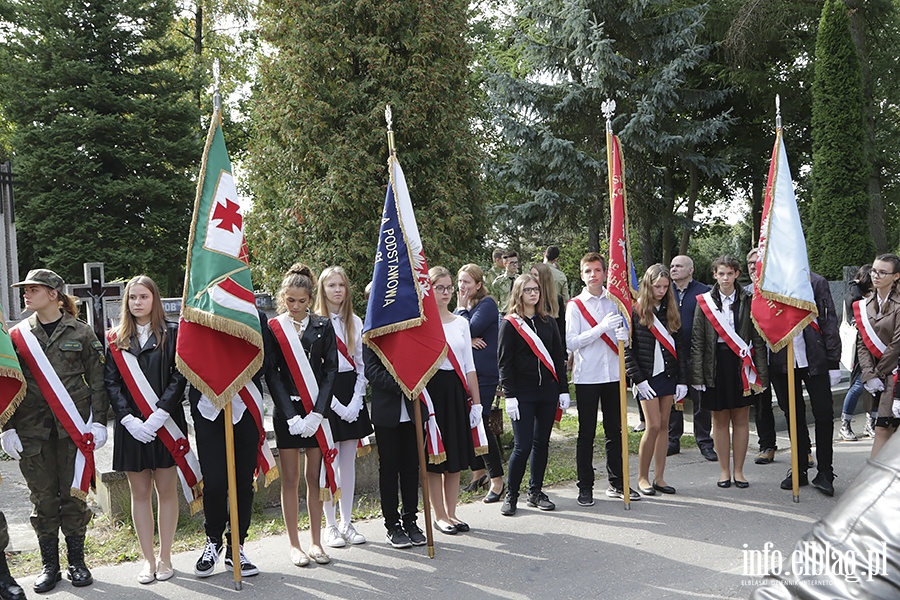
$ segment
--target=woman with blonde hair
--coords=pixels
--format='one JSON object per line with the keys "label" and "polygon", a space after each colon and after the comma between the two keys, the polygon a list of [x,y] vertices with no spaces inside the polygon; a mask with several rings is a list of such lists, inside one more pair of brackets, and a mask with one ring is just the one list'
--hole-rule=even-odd
{"label": "woman with blonde hair", "polygon": [[558,287],[552,273],[552,267],[545,263],[542,262],[533,264],[530,270],[531,275],[537,279],[541,288],[541,297],[545,313],[556,321],[565,349],[565,308],[563,296],[558,293]]}
{"label": "woman with blonde hair", "polygon": [[[448,355],[426,387],[434,406],[435,416],[447,458],[439,463],[429,463],[426,468],[429,493],[435,517],[435,527],[443,533],[452,535],[469,531],[469,525],[457,518],[456,509],[458,501],[460,472],[473,464],[475,457],[471,430],[483,417],[468,321],[449,312],[449,305],[454,289],[452,276],[445,267],[435,266],[428,271],[448,346]],[[467,407],[469,396],[473,402],[472,408]]]}
{"label": "woman with blonde hair", "polygon": [[515,280],[510,294],[509,311],[500,326],[498,348],[500,384],[506,398],[506,411],[511,420],[514,434],[514,445],[508,468],[508,491],[500,513],[509,517],[516,513],[521,482],[530,456],[531,462],[531,473],[527,505],[545,511],[555,510],[555,505],[542,490],[544,476],[548,460],[550,434],[558,408],[566,410],[570,403],[566,373],[566,355],[558,329],[546,313],[541,297],[541,286],[532,274],[522,274]]}
{"label": "woman with blonde hair", "polygon": [[[338,353],[334,329],[330,319],[313,314],[310,309],[316,294],[315,277],[308,266],[296,262],[285,274],[277,296],[279,316],[269,320],[265,336],[269,367],[266,374],[266,380],[274,402],[273,424],[280,461],[282,511],[289,539],[291,563],[304,567],[311,559],[320,564],[327,564],[331,560],[321,547],[321,521],[326,493],[320,487],[320,470],[332,468],[327,460],[323,468],[323,456],[330,456],[333,448],[330,424],[326,417],[330,409],[334,382],[338,367]],[[311,543],[306,553],[301,549],[298,528],[300,457],[300,448],[304,449],[307,510],[309,514]],[[303,373],[312,374],[308,379]]]}
{"label": "woman with blonde hair", "polygon": [[[646,495],[653,495],[658,491],[665,494],[674,494],[677,490],[665,482],[665,469],[668,446],[668,422],[673,403],[683,400],[687,393],[687,358],[683,346],[680,311],[671,288],[671,276],[663,264],[655,264],[648,268],[640,283],[637,300],[633,311],[631,343],[625,350],[626,372],[635,385],[635,397],[642,405],[646,428],[640,443],[638,482],[639,490]],[[654,478],[652,485],[649,476],[651,460],[654,464]]]}
{"label": "woman with blonde hair", "polygon": [[[488,453],[483,456],[476,456],[473,468],[472,482],[467,490],[474,491],[490,478],[488,494],[482,500],[486,503],[494,503],[502,498],[504,490],[502,460],[496,437],[491,430],[489,422],[491,409],[499,381],[497,350],[499,310],[495,300],[486,292],[482,268],[470,263],[460,268],[457,278],[458,284],[458,305],[454,313],[463,317],[468,321],[472,340],[471,344],[476,370],[482,407],[482,416],[488,443]],[[486,465],[488,474],[484,474]]]}
{"label": "woman with blonde hair", "polygon": [[[126,283],[119,325],[108,333],[109,346],[105,364],[105,378],[106,390],[117,421],[114,432],[113,470],[126,472],[130,488],[133,523],[144,558],[144,565],[137,578],[143,584],[173,577],[171,553],[179,512],[177,489],[179,480],[176,465],[177,450],[164,444],[157,434],[169,418],[185,437],[188,432],[183,405],[186,380],[177,369],[175,363],[177,324],[166,321],[158,288],[151,278],[141,274]],[[157,496],[160,549],[158,561],[154,549],[154,525],[152,499],[154,487]],[[150,399],[137,383],[142,376],[156,396]],[[192,481],[198,482],[200,473],[191,473]]]}
{"label": "woman with blonde hair", "polygon": [[341,522],[339,527],[336,520],[336,509],[333,502],[325,502],[324,507],[326,522],[324,541],[328,547],[343,547],[347,544],[363,544],[367,539],[352,526],[352,513],[355,489],[355,460],[360,439],[367,437],[374,430],[364,401],[367,383],[362,348],[362,320],[353,312],[352,293],[349,279],[344,269],[336,265],[324,269],[319,277],[316,298],[316,313],[331,320],[335,333],[338,352],[338,370],[335,377],[330,405],[331,411],[328,417],[338,452],[336,469],[341,485],[340,511]]}

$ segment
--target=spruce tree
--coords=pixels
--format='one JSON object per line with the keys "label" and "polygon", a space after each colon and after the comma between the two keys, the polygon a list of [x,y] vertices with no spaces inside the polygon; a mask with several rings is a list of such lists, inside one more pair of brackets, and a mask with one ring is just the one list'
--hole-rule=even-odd
{"label": "spruce tree", "polygon": [[176,5],[170,0],[112,0],[86,3],[67,0],[6,0],[0,3],[0,20],[5,28],[6,43],[0,50],[0,61],[5,67],[0,79],[0,108],[13,127],[10,140],[17,179],[17,227],[21,268],[48,267],[73,283],[82,280],[82,261],[104,261],[108,278],[127,278],[142,272],[154,277],[164,294],[176,294],[183,282],[184,257],[194,193],[193,182],[202,148],[199,136],[199,115],[190,98],[188,82],[171,68],[181,52],[166,37],[172,26]]}
{"label": "spruce tree", "polygon": [[862,85],[858,55],[851,40],[847,8],[842,0],[826,0],[820,21],[816,43],[816,58],[812,113],[813,166],[812,171],[812,222],[808,230],[810,262],[813,270],[830,279],[840,278],[843,265],[858,265],[870,262],[874,256],[874,247],[868,225],[868,219],[871,202],[867,192],[868,165],[864,148],[866,137]]}
{"label": "spruce tree", "polygon": [[299,260],[318,270],[333,264],[343,265],[356,285],[358,306],[362,287],[370,278],[387,181],[384,104],[392,105],[398,156],[407,178],[426,255],[431,266],[442,264],[453,270],[472,259],[486,227],[478,172],[479,152],[470,124],[474,112],[468,67],[471,53],[465,41],[467,1],[461,0],[404,0],[389,2],[266,0],[261,6],[259,17],[262,38],[273,50],[260,64],[260,80],[254,96],[254,134],[251,144],[249,179],[254,190],[254,207],[248,218],[248,242],[257,285],[276,288],[286,267]]}

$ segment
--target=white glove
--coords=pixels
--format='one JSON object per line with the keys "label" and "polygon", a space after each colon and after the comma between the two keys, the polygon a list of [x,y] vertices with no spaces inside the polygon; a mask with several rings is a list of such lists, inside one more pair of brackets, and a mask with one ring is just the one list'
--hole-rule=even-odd
{"label": "white glove", "polygon": [[605,316],[597,326],[602,329],[601,333],[604,333],[612,331],[620,327],[623,323],[623,317],[617,313],[610,313]]}
{"label": "white glove", "polygon": [[880,379],[876,377],[869,380],[864,383],[864,387],[870,394],[875,395],[879,392],[881,392],[885,390],[884,384]]}
{"label": "white glove", "polygon": [[158,407],[145,421],[145,425],[148,430],[155,433],[162,427],[170,416],[168,412]]}
{"label": "white glove", "polygon": [[705,392],[706,388],[705,384],[695,384],[691,386],[691,387],[696,390],[701,392]]}
{"label": "white glove", "polygon": [[351,423],[355,422],[358,419],[364,405],[364,397],[361,395],[354,395],[348,407],[348,417],[347,421]]}
{"label": "white glove", "polygon": [[15,460],[20,460],[21,458],[20,454],[23,450],[20,438],[17,434],[16,429],[10,429],[0,433],[0,445],[5,453]]}
{"label": "white glove", "polygon": [[839,384],[841,380],[841,370],[829,370],[828,372],[830,381],[830,385],[833,387]]}
{"label": "white glove", "polygon": [[304,418],[304,426],[303,430],[300,434],[303,438],[312,437],[316,433],[322,423],[323,417],[322,413],[312,412]]}
{"label": "white glove", "polygon": [[657,394],[649,384],[647,380],[645,380],[636,384],[636,388],[641,400],[655,398],[657,397]]}
{"label": "white glove", "polygon": [[477,427],[478,423],[482,421],[483,411],[483,406],[479,403],[474,405],[470,408],[469,415],[469,423],[471,429]]}
{"label": "white glove", "polygon": [[156,433],[148,430],[144,423],[144,422],[130,414],[129,414],[122,418],[120,422],[132,436],[133,438],[142,443],[146,444],[152,442],[156,437]]}
{"label": "white glove", "polygon": [[520,419],[519,405],[518,400],[514,398],[507,397],[505,401],[506,412],[510,419],[514,421]]}
{"label": "white glove", "polygon": [[333,396],[331,403],[331,408],[334,413],[340,418],[345,421],[349,422],[348,415],[348,410],[349,406],[345,407],[337,398]]}
{"label": "white glove", "polygon": [[893,400],[892,407],[892,413],[895,418],[900,418],[900,399],[895,399]]}
{"label": "white glove", "polygon": [[287,420],[288,429],[291,435],[300,435],[303,430],[304,426],[304,419],[301,415],[297,415]]}
{"label": "white glove", "polygon": [[91,428],[91,432],[93,435],[94,441],[94,449],[97,450],[101,449],[107,443],[108,437],[108,432],[105,424],[93,423]]}
{"label": "white glove", "polygon": [[675,402],[682,402],[687,395],[688,389],[686,385],[682,384],[678,384],[675,391],[674,398]]}
{"label": "white glove", "polygon": [[615,339],[618,341],[628,342],[629,340],[628,330],[624,326],[620,326],[615,331]]}
{"label": "white glove", "polygon": [[563,393],[559,395],[559,407],[564,411],[568,410],[570,406],[571,402],[570,395],[567,393]]}

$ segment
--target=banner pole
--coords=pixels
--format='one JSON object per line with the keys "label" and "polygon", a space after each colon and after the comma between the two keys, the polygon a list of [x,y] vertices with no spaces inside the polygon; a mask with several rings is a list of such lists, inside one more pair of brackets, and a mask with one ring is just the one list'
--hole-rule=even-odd
{"label": "banner pole", "polygon": [[625,373],[625,348],[624,341],[618,340],[618,351],[620,378],[619,381],[620,403],[620,414],[622,446],[623,497],[625,510],[630,510],[630,485],[629,462],[628,428],[627,415],[627,389]]}
{"label": "banner pole", "polygon": [[793,503],[799,503],[799,474],[798,470],[799,458],[798,452],[799,442],[797,428],[797,412],[795,386],[794,352],[792,340],[787,346],[787,360],[789,415],[789,428],[791,440],[791,459],[792,485]]}
{"label": "banner pole", "polygon": [[228,401],[225,406],[224,410],[226,453],[229,505],[231,537],[231,544],[233,567],[233,578],[235,590],[242,590],[242,584],[240,558],[240,539],[236,483],[234,437],[232,418],[232,402]]}
{"label": "banner pole", "polygon": [[423,423],[421,409],[421,400],[413,399],[414,411],[413,409],[415,423],[421,486],[422,490],[423,507],[428,553],[429,558],[434,558],[435,553],[434,549],[433,532],[431,514],[430,496],[427,484],[427,476],[425,450],[425,445],[423,433]]}

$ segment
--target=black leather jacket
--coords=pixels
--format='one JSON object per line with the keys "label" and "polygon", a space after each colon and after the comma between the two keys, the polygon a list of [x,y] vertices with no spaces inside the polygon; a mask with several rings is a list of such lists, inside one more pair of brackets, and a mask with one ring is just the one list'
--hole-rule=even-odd
{"label": "black leather jacket", "polygon": [[[333,384],[338,367],[337,347],[335,333],[330,319],[310,314],[310,320],[303,334],[301,341],[319,387],[318,397],[314,401],[314,411],[327,417],[330,411]],[[276,418],[288,420],[298,415],[305,416],[306,412],[301,403],[292,401],[291,396],[298,396],[298,390],[286,362],[280,346],[268,325],[264,328],[265,353],[268,357],[267,364],[266,380],[274,405]]]}
{"label": "black leather jacket", "polygon": [[[153,332],[143,347],[139,348],[136,336],[131,336],[129,352],[136,356],[142,371],[159,399],[157,406],[172,414],[184,411],[181,407],[187,382],[183,375],[176,369],[175,358],[178,327],[176,323],[166,322],[166,334],[164,343],[160,346],[157,334]],[[118,421],[129,414],[144,420],[144,415],[140,412],[123,380],[117,365],[109,349],[107,349],[104,373],[104,382],[111,406]]]}

